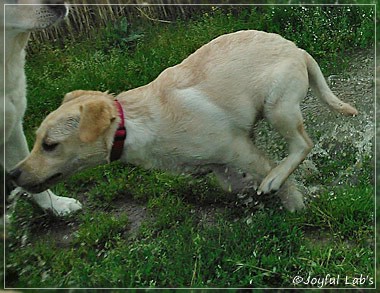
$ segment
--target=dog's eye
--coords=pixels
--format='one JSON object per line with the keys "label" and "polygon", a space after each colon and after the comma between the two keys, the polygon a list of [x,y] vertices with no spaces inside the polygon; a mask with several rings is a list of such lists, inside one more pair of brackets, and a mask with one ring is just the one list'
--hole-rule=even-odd
{"label": "dog's eye", "polygon": [[55,150],[58,145],[58,143],[53,143],[49,144],[45,142],[43,142],[42,145],[42,147],[45,151],[50,152]]}

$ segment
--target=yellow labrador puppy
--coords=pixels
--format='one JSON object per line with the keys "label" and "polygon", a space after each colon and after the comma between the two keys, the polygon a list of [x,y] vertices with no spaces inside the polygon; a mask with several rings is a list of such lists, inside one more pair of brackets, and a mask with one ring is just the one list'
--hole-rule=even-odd
{"label": "yellow labrador puppy", "polygon": [[[45,28],[63,19],[66,15],[68,11],[66,6],[60,1],[1,0],[1,39],[5,41],[2,44],[1,63],[3,66],[0,79],[2,99],[0,103],[0,109],[4,119],[0,119],[0,137],[2,138],[0,143],[1,159],[0,164],[7,170],[9,170],[22,160],[28,156],[29,152],[26,140],[23,132],[22,123],[23,118],[26,107],[26,83],[24,70],[25,54],[25,48],[31,31]],[[50,209],[57,215],[63,215],[77,210],[81,208],[81,204],[72,198],[60,197],[49,191],[40,190],[40,193],[33,195],[34,200],[44,209]],[[5,151],[5,159],[3,156]]]}
{"label": "yellow labrador puppy", "polygon": [[[107,93],[79,90],[67,94],[61,106],[47,117],[38,129],[35,145],[30,155],[13,170],[12,175],[17,184],[31,191],[39,192],[77,171],[116,159],[149,168],[160,168],[182,172],[207,168],[214,171],[223,186],[234,185],[240,170],[249,174],[260,183],[257,192],[264,194],[277,191],[285,207],[291,211],[302,209],[304,205],[302,195],[287,178],[304,159],[312,148],[312,142],[305,131],[299,104],[306,94],[310,85],[317,96],[332,109],[344,115],[357,115],[356,109],[338,99],[328,87],[317,63],[308,53],[276,34],[247,30],[220,36],[202,47],[178,65],[166,69],[153,81],[147,85],[120,94],[115,98]],[[289,155],[276,166],[257,149],[249,137],[250,130],[257,120],[265,117],[289,143]],[[125,142],[123,130],[124,125],[126,129]]]}

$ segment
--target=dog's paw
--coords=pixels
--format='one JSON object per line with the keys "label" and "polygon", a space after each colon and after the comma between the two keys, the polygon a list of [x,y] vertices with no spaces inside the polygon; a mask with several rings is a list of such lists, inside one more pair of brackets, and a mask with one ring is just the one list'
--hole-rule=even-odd
{"label": "dog's paw", "polygon": [[267,194],[271,192],[278,191],[280,188],[283,182],[282,178],[280,176],[276,176],[276,172],[272,172],[268,174],[261,183],[257,191],[258,196],[259,195],[263,194]]}
{"label": "dog's paw", "polygon": [[78,211],[82,209],[82,204],[77,200],[72,198],[64,197],[58,197],[55,203],[51,208],[51,209],[56,216],[65,216],[73,213]]}
{"label": "dog's paw", "polygon": [[303,197],[302,193],[298,191],[298,189],[294,186],[289,186],[289,188],[284,188],[278,192],[281,199],[282,203],[287,210],[291,212],[299,211],[305,208],[304,200]]}
{"label": "dog's paw", "polygon": [[82,205],[78,200],[71,198],[65,197],[61,197],[56,195],[49,190],[38,194],[33,194],[33,198],[38,205],[43,209],[52,212],[56,216],[65,216],[80,210],[82,209]]}

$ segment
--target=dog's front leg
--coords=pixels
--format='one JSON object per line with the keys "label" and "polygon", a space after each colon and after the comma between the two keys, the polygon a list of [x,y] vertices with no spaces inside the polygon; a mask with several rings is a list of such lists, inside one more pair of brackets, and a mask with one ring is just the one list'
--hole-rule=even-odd
{"label": "dog's front leg", "polygon": [[[228,165],[246,172],[252,175],[254,179],[260,181],[268,175],[274,166],[273,162],[267,159],[264,153],[257,149],[255,145],[250,141],[248,137],[235,137],[231,146],[228,161],[229,161]],[[292,212],[303,209],[304,208],[303,197],[296,187],[293,182],[286,181],[280,189],[279,188],[278,194],[285,208]]]}
{"label": "dog's front leg", "polygon": [[15,125],[11,125],[10,129],[11,133],[6,132],[5,155],[5,161],[4,163],[3,158],[1,155],[1,163],[7,171],[11,170],[15,165],[28,156],[29,152],[27,142],[23,130],[21,122],[16,122]]}

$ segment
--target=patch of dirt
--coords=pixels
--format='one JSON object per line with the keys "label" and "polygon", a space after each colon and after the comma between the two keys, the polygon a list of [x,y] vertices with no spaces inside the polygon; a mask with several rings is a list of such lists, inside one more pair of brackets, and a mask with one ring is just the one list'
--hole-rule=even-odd
{"label": "patch of dirt", "polygon": [[125,197],[125,198],[117,200],[115,203],[116,208],[111,211],[115,216],[119,216],[121,214],[127,214],[129,222],[128,229],[127,233],[134,235],[137,232],[141,225],[145,220],[152,219],[152,217],[147,211],[146,205],[144,205],[129,197]]}
{"label": "patch of dirt", "polygon": [[195,217],[198,223],[198,226],[201,227],[205,228],[214,226],[217,224],[218,216],[219,215],[225,213],[228,207],[224,206],[212,204],[210,205],[194,205],[191,210],[191,212]]}
{"label": "patch of dirt", "polygon": [[[86,201],[83,197],[81,201],[83,205],[83,210],[71,216],[63,218],[58,218],[49,214],[40,215],[39,219],[34,219],[31,225],[32,229],[31,233],[32,233],[34,239],[42,238],[47,238],[58,247],[64,248],[70,246],[75,236],[75,232],[78,230],[79,226],[78,218],[81,213],[86,213],[86,210],[91,209],[86,205]],[[122,215],[127,215],[129,223],[123,234],[129,238],[135,235],[144,221],[152,220],[153,217],[149,214],[145,205],[133,199],[128,195],[113,202],[109,212],[110,212],[110,216],[114,216],[117,218]]]}
{"label": "patch of dirt", "polygon": [[353,104],[359,111],[360,116],[360,111],[369,114],[374,118],[374,93],[375,89],[374,84],[375,76],[375,52],[374,48],[370,48],[354,52],[351,57],[352,61],[349,65],[346,72],[341,73],[327,77],[327,79],[331,88],[337,95],[339,97],[348,102]]}
{"label": "patch of dirt", "polygon": [[51,223],[44,225],[33,234],[33,237],[37,237],[37,238],[41,236],[46,237],[50,239],[55,243],[57,247],[69,247],[72,241],[74,236],[74,232],[78,229],[78,225],[75,221],[71,222],[63,221],[59,221],[59,219],[54,219]]}
{"label": "patch of dirt", "polygon": [[[314,228],[305,229],[304,233],[305,239],[309,241],[310,245],[325,246],[330,246],[338,241],[346,246],[347,249],[354,249],[358,247],[358,243],[355,240],[351,239],[343,239],[338,235],[333,235],[331,231],[322,230],[319,228],[312,227]],[[373,236],[365,240],[368,246],[373,246],[374,242]]]}

